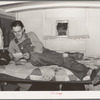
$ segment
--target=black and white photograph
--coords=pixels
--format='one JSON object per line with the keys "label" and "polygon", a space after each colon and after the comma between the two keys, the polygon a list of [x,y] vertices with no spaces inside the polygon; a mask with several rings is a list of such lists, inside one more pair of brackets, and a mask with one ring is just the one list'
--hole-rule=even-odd
{"label": "black and white photograph", "polygon": [[22,92],[27,91],[34,92],[39,91],[48,92],[52,95],[61,95],[65,92],[90,91],[100,91],[100,45],[99,47],[100,39],[100,1],[49,1],[34,0],[29,1],[27,0],[25,1],[0,1],[0,92],[5,91],[11,92],[9,91],[17,92],[21,91]]}

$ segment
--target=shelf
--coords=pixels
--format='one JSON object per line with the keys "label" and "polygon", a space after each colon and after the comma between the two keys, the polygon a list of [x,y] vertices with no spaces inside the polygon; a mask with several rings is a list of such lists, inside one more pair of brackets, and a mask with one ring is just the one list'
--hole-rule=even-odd
{"label": "shelf", "polygon": [[44,40],[51,39],[63,38],[72,39],[84,39],[89,38],[89,35],[77,35],[75,36],[69,36],[65,37],[61,36],[63,37],[59,36],[61,37],[57,36],[44,36],[43,38]]}

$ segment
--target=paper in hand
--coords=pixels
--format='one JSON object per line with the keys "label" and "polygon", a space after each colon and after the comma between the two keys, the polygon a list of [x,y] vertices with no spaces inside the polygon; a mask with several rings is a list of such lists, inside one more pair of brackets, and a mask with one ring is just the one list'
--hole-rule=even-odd
{"label": "paper in hand", "polygon": [[22,53],[13,53],[13,56],[16,58],[22,58],[22,56],[23,58]]}

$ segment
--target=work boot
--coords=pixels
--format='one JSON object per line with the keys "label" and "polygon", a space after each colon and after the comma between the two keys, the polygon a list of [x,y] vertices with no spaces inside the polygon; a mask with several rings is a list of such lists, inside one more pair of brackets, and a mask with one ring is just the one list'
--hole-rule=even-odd
{"label": "work boot", "polygon": [[93,85],[97,85],[100,81],[100,69],[93,69],[90,77],[91,80]]}

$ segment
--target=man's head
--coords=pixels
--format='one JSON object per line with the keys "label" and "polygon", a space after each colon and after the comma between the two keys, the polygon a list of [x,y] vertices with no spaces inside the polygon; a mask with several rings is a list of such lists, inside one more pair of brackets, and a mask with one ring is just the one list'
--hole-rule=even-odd
{"label": "man's head", "polygon": [[19,20],[16,20],[11,23],[11,27],[12,31],[17,39],[20,40],[21,39],[23,35],[25,30],[24,27],[23,23]]}

